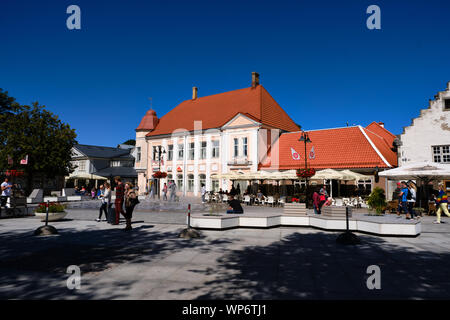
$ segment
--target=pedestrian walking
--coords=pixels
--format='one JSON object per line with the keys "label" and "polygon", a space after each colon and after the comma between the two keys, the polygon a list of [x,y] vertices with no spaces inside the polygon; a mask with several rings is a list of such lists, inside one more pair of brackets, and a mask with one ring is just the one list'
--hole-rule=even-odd
{"label": "pedestrian walking", "polygon": [[168,200],[167,197],[168,187],[166,183],[164,183],[163,190],[162,189],[163,193],[163,200],[167,201]]}
{"label": "pedestrian walking", "polygon": [[408,195],[409,191],[405,181],[402,181],[401,184],[401,191],[399,195],[400,197],[401,202],[399,203],[401,204],[400,207],[401,211],[405,212],[406,216],[406,219],[410,219],[410,215],[408,209],[408,204],[407,199],[408,201]]}
{"label": "pedestrian walking", "polygon": [[201,195],[202,203],[205,203],[206,202],[205,198],[206,192],[206,188],[204,184],[201,184]]}
{"label": "pedestrian walking", "polygon": [[313,201],[313,206],[315,215],[316,214],[321,214],[320,209],[320,197],[319,193],[315,190],[312,197]]}
{"label": "pedestrian walking", "polygon": [[[410,182],[408,186],[409,187],[408,190],[409,192],[407,196],[408,208],[408,210],[410,214],[413,220],[415,215],[414,206],[416,202],[416,194],[417,194],[414,183]],[[415,217],[418,218],[418,216]]]}
{"label": "pedestrian walking", "polygon": [[100,188],[101,192],[102,192],[100,196],[99,196],[102,202],[102,204],[99,210],[99,216],[97,220],[97,223],[101,221],[102,214],[104,211],[105,215],[105,222],[107,219],[107,217],[109,213],[109,210],[112,204],[111,203],[111,187],[109,183],[105,182]]}
{"label": "pedestrian walking", "polygon": [[124,216],[126,214],[125,213],[123,209],[124,197],[124,185],[121,180],[121,176],[117,176],[114,178],[116,185],[116,190],[115,188],[116,193],[115,206],[115,221],[114,225],[118,225],[119,224],[120,216],[121,212]]}
{"label": "pedestrian walking", "polygon": [[450,214],[448,210],[448,199],[447,194],[444,188],[443,184],[439,184],[439,191],[438,195],[436,199],[436,203],[438,206],[438,208],[436,212],[437,220],[433,223],[440,224],[441,222],[441,212],[445,212],[443,213],[449,217],[450,217]]}
{"label": "pedestrian walking", "polygon": [[176,188],[177,188],[176,184],[174,180],[172,180],[170,186],[169,184],[170,196],[170,201],[175,201],[176,193]]}
{"label": "pedestrian walking", "polygon": [[1,194],[0,211],[1,213],[1,207],[6,207],[8,200],[11,196],[12,185],[9,181],[9,177],[5,177],[4,181],[1,185]]}
{"label": "pedestrian walking", "polygon": [[125,200],[125,214],[123,214],[126,220],[126,226],[123,230],[128,231],[132,229],[131,222],[132,216],[134,209],[134,208],[139,202],[138,197],[135,190],[133,189],[133,185],[130,181],[125,184],[125,194],[124,192]]}

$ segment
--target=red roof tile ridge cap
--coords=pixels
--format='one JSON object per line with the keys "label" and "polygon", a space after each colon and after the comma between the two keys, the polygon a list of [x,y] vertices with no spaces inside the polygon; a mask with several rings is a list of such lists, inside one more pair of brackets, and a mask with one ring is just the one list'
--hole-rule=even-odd
{"label": "red roof tile ridge cap", "polygon": [[366,129],[359,125],[358,127],[371,146],[384,163],[389,167],[393,167],[386,159],[383,155],[378,149],[374,143],[367,134],[364,130]]}
{"label": "red roof tile ridge cap", "polygon": [[385,138],[370,130],[366,128],[362,128],[365,130],[371,133],[381,139],[386,145],[386,146],[390,147],[389,144]]}
{"label": "red roof tile ridge cap", "polygon": [[219,95],[227,94],[229,93],[251,89],[253,88],[251,87],[243,87],[245,88],[236,89],[223,92],[221,92],[213,94],[200,97],[198,97],[195,99],[189,99],[183,100],[180,104],[184,102],[195,102],[201,99],[207,98]]}
{"label": "red roof tile ridge cap", "polygon": [[371,126],[373,124],[377,125],[377,127],[381,129],[385,132],[392,136],[393,138],[397,138],[397,136],[392,133],[384,127],[379,124],[378,122],[374,121],[373,122],[369,124],[366,128],[367,130],[367,127]]}
{"label": "red roof tile ridge cap", "polygon": [[340,129],[355,128],[360,126],[358,125],[355,125],[351,126],[339,127],[329,128],[317,129],[305,130],[301,130],[307,132],[319,131],[332,130]]}

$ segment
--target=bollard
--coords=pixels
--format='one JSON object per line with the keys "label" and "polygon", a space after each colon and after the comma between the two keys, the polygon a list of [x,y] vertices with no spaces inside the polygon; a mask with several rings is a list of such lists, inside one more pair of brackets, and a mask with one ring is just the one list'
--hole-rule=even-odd
{"label": "bollard", "polygon": [[45,226],[48,226],[48,222],[49,206],[49,200],[47,200],[46,211],[46,215]]}
{"label": "bollard", "polygon": [[354,234],[349,230],[349,207],[346,207],[346,231],[338,236],[336,240],[336,242],[341,244],[348,245],[353,245],[360,244],[360,239]]}
{"label": "bollard", "polygon": [[179,235],[180,238],[190,239],[195,238],[199,238],[202,236],[200,232],[192,228],[191,227],[190,223],[191,213],[191,204],[188,204],[187,217],[187,228],[182,230]]}
{"label": "bollard", "polygon": [[59,233],[58,232],[56,228],[50,225],[48,225],[49,205],[49,200],[47,200],[46,208],[46,212],[45,225],[40,227],[34,231],[34,235],[39,236],[55,235]]}
{"label": "bollard", "polygon": [[190,220],[191,208],[191,204],[188,204],[188,208],[187,215],[188,213],[187,220],[187,227],[190,228]]}

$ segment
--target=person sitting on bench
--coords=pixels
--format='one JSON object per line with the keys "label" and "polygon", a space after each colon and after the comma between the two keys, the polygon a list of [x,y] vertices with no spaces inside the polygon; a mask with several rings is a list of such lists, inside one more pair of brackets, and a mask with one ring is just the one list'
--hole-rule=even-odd
{"label": "person sitting on bench", "polygon": [[228,214],[233,214],[231,213],[238,214],[243,214],[243,209],[238,200],[234,199],[234,196],[232,195],[229,196],[230,200],[228,202],[229,207],[227,211]]}

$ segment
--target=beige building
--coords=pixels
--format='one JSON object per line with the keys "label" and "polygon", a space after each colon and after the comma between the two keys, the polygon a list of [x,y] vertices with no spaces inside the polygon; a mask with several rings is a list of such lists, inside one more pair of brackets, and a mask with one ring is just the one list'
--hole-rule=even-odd
{"label": "beige building", "polygon": [[[136,130],[136,144],[137,152],[135,166],[138,176],[139,189],[142,193],[148,190],[149,181],[155,172],[160,171],[168,173],[167,179],[160,179],[161,188],[163,183],[173,179],[177,183],[177,191],[182,191],[184,195],[199,195],[202,183],[206,186],[207,191],[229,190],[232,184],[229,180],[213,178],[219,174],[240,170],[244,172],[257,172],[261,161],[267,153],[269,147],[284,132],[299,131],[299,128],[259,82],[259,75],[252,72],[252,83],[251,87],[198,98],[198,90],[194,86],[192,98],[181,103],[159,119],[154,110],[148,110]],[[239,181],[241,190],[245,190],[248,182]]]}

